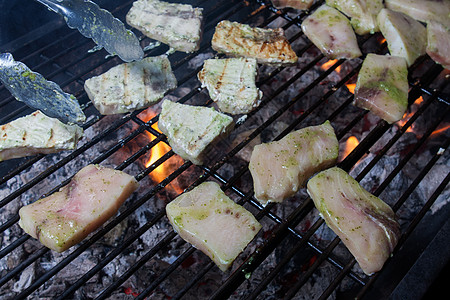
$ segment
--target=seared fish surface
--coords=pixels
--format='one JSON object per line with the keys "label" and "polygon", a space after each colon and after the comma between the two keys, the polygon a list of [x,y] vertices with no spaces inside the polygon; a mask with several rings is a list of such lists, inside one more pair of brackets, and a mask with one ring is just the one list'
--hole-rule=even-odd
{"label": "seared fish surface", "polygon": [[20,218],[19,224],[28,234],[37,239],[45,246],[58,252],[64,251],[83,240],[88,235],[99,227],[117,212],[122,203],[137,189],[138,183],[134,178],[126,173],[97,165],[88,165],[79,171],[72,179],[69,184],[63,187],[56,193],[23,207],[19,211]]}
{"label": "seared fish surface", "polygon": [[369,193],[354,179],[342,169],[335,167],[321,172],[308,181],[307,190],[320,214],[327,224],[341,239],[344,244],[356,259],[365,274],[370,275],[380,270],[396,246],[400,235],[400,227],[392,208],[377,197]]}
{"label": "seared fish surface", "polygon": [[237,257],[255,236],[261,228],[260,224],[250,212],[230,199],[220,188],[218,184],[214,182],[204,182],[190,191],[179,196],[166,206],[166,210],[168,218],[174,229],[182,238],[210,257],[222,271],[226,271]]}
{"label": "seared fish surface", "polygon": [[188,52],[194,52],[199,49],[202,35],[202,8],[194,8],[190,5],[184,4],[171,3],[155,0],[139,0],[134,2],[132,7],[126,16],[126,20],[129,25],[136,28],[142,32],[147,36],[151,38],[162,42],[168,45],[177,51]]}
{"label": "seared fish surface", "polygon": [[95,106],[101,114],[106,115],[125,113],[148,107],[160,101],[166,93],[177,87],[177,81],[172,71],[170,63],[166,55],[152,57],[147,57],[140,61],[121,64],[112,68],[99,76],[93,77],[85,81],[85,90]]}
{"label": "seared fish surface", "polygon": [[268,202],[281,202],[285,199],[295,194],[305,183],[308,178],[317,172],[333,165],[337,160],[339,149],[339,145],[333,128],[328,120],[323,125],[307,127],[290,133],[280,140],[275,142],[259,144],[255,146],[250,159],[249,168],[253,179],[255,196],[264,206]]}
{"label": "seared fish surface", "polygon": [[32,155],[40,153],[45,154],[58,152],[64,150],[75,149],[79,139],[83,136],[83,129],[76,125],[67,125],[55,118],[48,117],[39,110],[29,115],[22,117],[0,127],[0,161]]}
{"label": "seared fish surface", "polygon": [[296,63],[298,59],[297,55],[292,49],[281,28],[273,29],[264,29],[226,20],[223,20],[217,24],[212,41],[212,48],[218,52],[227,54],[233,57],[240,57],[255,58],[258,63],[264,64],[287,65],[291,65]]}
{"label": "seared fish surface", "polygon": [[262,92],[256,87],[255,80],[257,72],[257,64],[255,59],[247,58],[230,58],[228,59],[209,59],[205,61],[202,70],[199,72],[198,77],[202,84],[202,87],[206,87],[212,100],[216,102],[221,111],[232,114],[245,114],[250,112],[260,104],[260,100],[262,96]]}
{"label": "seared fish surface", "polygon": [[162,110],[159,117],[158,126],[161,131],[167,136],[169,143],[175,153],[197,165],[201,165],[205,154],[210,146],[212,145],[222,137],[226,136],[234,126],[233,118],[224,114],[218,112],[213,108],[186,105],[165,100],[162,104]]}

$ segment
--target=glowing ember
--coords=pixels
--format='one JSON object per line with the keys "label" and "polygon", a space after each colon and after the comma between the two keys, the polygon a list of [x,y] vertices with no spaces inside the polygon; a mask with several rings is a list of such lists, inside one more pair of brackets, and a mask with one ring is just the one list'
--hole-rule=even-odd
{"label": "glowing ember", "polygon": [[354,83],[350,84],[346,84],[346,86],[350,93],[354,94],[355,89],[356,85],[357,84]]}
{"label": "glowing ember", "polygon": [[[327,70],[335,64],[338,60],[336,59],[332,60],[330,60],[321,65],[321,69],[323,70]],[[341,69],[341,66],[339,66],[334,70],[338,73],[340,73]]]}
{"label": "glowing ember", "polygon": [[450,129],[450,125],[446,125],[448,126],[445,126],[439,129],[437,129],[434,131],[432,133],[430,137],[435,137],[441,134],[446,132],[446,131]]}
{"label": "glowing ember", "polygon": [[345,143],[345,145],[341,155],[341,160],[345,159],[358,145],[359,143],[358,139],[354,136],[350,136]]}
{"label": "glowing ember", "polygon": [[[417,110],[417,106],[421,104],[424,100],[422,96],[420,96],[420,97],[416,99],[412,106],[411,105],[412,112],[406,112],[401,120],[397,122],[398,126],[403,127],[414,114]],[[414,132],[414,124],[413,124],[408,128],[407,128],[406,132]]]}

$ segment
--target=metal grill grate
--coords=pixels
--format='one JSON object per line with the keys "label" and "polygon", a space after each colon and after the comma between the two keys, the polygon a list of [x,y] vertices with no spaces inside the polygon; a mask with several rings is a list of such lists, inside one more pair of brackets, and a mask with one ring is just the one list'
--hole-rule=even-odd
{"label": "metal grill grate", "polygon": [[[177,165],[159,182],[151,177],[160,166],[167,165],[177,156],[170,150],[146,167],[143,163],[158,145],[167,143],[165,136],[152,127],[158,120],[158,115],[148,118],[147,111],[112,117],[99,116],[83,90],[84,79],[101,73],[120,62],[118,58],[107,57],[104,51],[90,52],[94,43],[69,30],[61,20],[54,21],[13,45],[14,56],[76,96],[84,106],[88,120],[84,126],[87,135],[74,151],[1,162],[0,232],[2,232],[0,296],[17,299],[32,297],[104,299],[133,298],[140,299],[161,297],[195,299],[206,297],[217,298],[300,298],[304,295],[320,299],[388,295],[414,262],[394,273],[392,269],[400,259],[396,254],[417,230],[423,220],[430,216],[430,206],[448,194],[448,130],[442,129],[450,124],[448,74],[426,56],[419,59],[410,69],[410,115],[400,124],[390,125],[352,106],[353,97],[345,85],[354,82],[362,60],[332,62],[330,66],[322,67],[326,60],[301,32],[300,25],[307,14],[294,11],[279,11],[266,2],[233,1],[189,1],[194,6],[204,7],[205,31],[200,51],[192,54],[173,53],[169,56],[180,87],[169,96],[184,104],[213,105],[195,77],[204,58],[213,55],[210,44],[215,25],[221,20],[228,19],[263,27],[283,27],[300,60],[298,67],[284,68],[261,67],[258,85],[265,93],[261,106],[239,122],[230,138],[222,142],[204,166],[195,166],[188,162]],[[336,236],[332,235],[315,212],[313,203],[302,190],[286,204],[261,206],[254,198],[247,164],[241,155],[251,143],[259,139],[277,140],[296,129],[320,123],[331,120],[342,146],[350,135],[359,134],[361,141],[338,165],[349,172],[369,190],[389,203],[402,221],[402,236],[396,251],[381,272],[369,277],[361,273]],[[63,254],[55,254],[22,232],[18,225],[18,209],[44,195],[49,195],[67,183],[78,170],[90,163],[110,165],[135,176],[142,186],[114,218],[84,241]],[[177,195],[169,187],[177,182],[181,189],[191,188],[206,180],[216,180],[228,195],[251,211],[263,225],[263,230],[234,263],[231,271],[222,274],[208,258],[180,239],[168,224],[163,206]],[[1,125],[32,111],[17,102],[0,86]],[[363,52],[387,53],[386,45],[379,33],[359,39]],[[429,194],[411,209],[405,210],[416,197],[420,186],[429,177],[433,178]],[[108,8],[123,21],[132,1],[120,1],[120,5]],[[446,206],[433,217],[437,232],[448,215]],[[165,45],[146,50],[146,56],[160,55],[168,50]],[[386,276],[393,286],[380,293],[379,285],[386,282]],[[412,165],[417,166],[418,172],[405,178]],[[158,231],[151,242],[145,240],[146,235]],[[147,38],[142,38],[142,46],[152,42]],[[84,269],[72,276],[71,269]],[[312,9],[317,8],[323,1],[318,1]],[[398,188],[399,177],[404,184]],[[415,139],[408,143],[412,133]],[[143,217],[134,219],[138,213]]]}

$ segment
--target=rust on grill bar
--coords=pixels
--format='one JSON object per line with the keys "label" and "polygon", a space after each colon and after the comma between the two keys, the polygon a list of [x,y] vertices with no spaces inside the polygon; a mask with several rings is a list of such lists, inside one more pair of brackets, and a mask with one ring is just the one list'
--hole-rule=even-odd
{"label": "rust on grill bar", "polygon": [[[102,116],[95,109],[83,89],[84,81],[121,63],[120,59],[97,49],[92,41],[67,28],[64,21],[55,15],[44,21],[44,10],[38,25],[30,22],[28,31],[5,41],[0,33],[0,50],[7,52],[78,98],[87,117],[83,127],[85,134],[75,150],[53,154],[32,156],[0,162],[0,299],[44,298],[53,299],[264,299],[380,299],[395,295],[406,295],[420,299],[450,260],[450,255],[434,257],[432,250],[447,232],[445,224],[450,214],[449,164],[450,122],[450,74],[426,55],[419,58],[409,69],[409,107],[402,120],[391,125],[368,112],[352,105],[356,78],[367,53],[388,54],[386,41],[380,33],[357,37],[364,57],[351,60],[327,60],[301,31],[302,20],[326,1],[316,1],[309,11],[274,8],[270,1],[241,1],[172,0],[203,8],[204,32],[199,51],[192,53],[172,52],[165,44],[158,44],[135,30],[147,57],[167,53],[179,87],[165,96],[170,100],[192,105],[216,106],[196,77],[206,58],[221,57],[210,46],[216,24],[224,19],[266,28],[282,28],[300,60],[290,67],[260,66],[257,86],[264,94],[259,107],[245,116],[235,116],[236,126],[228,138],[223,139],[207,153],[204,166],[197,166],[183,160],[171,150],[166,138],[157,127],[161,104],[123,115]],[[281,203],[263,206],[254,198],[252,180],[248,167],[251,150],[256,144],[278,140],[295,130],[327,121],[331,122],[340,144],[340,156],[338,166],[350,173],[363,187],[389,204],[398,216],[402,234],[397,246],[381,271],[369,276],[365,275],[338,237],[328,228],[304,189]],[[23,206],[53,193],[68,183],[77,172],[88,164],[99,164],[128,172],[140,182],[140,188],[125,203],[114,217],[80,243],[62,254],[48,249],[22,231],[18,224],[18,210]],[[262,229],[227,272],[222,272],[208,257],[180,238],[173,230],[166,217],[165,205],[184,191],[192,189],[206,180],[216,181],[230,198],[250,211],[262,225]],[[14,100],[4,86],[0,84],[0,125],[32,112],[27,106]],[[100,1],[95,1],[123,21],[133,1]],[[422,256],[433,257],[428,278],[418,278],[410,271],[422,266]],[[414,287],[414,295],[409,295],[405,279],[423,282]],[[0,1],[0,14],[13,6],[13,1]]]}

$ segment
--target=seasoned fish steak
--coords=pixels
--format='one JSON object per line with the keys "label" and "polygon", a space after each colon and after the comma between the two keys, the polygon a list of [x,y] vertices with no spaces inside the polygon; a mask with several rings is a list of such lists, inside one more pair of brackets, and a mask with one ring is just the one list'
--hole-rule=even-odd
{"label": "seasoned fish steak", "polygon": [[79,139],[83,136],[83,129],[76,125],[67,125],[55,118],[51,118],[39,111],[37,111],[29,115],[22,117],[0,127],[0,161],[32,155],[40,153],[45,154],[58,152],[64,150],[75,149]]}
{"label": "seasoned fish steak", "polygon": [[134,178],[126,173],[97,165],[88,165],[79,171],[66,186],[62,187],[58,192],[24,207],[19,210],[20,219],[19,224],[28,234],[37,239],[45,246],[58,252],[64,251],[83,240],[88,235],[99,227],[116,213],[125,200],[137,189],[138,183]]}
{"label": "seasoned fish steak", "polygon": [[174,229],[182,238],[200,250],[211,258],[222,271],[226,271],[237,257],[255,236],[261,228],[260,224],[251,213],[241,206],[232,201],[220,188],[218,184],[214,182],[204,182],[192,190],[179,196],[166,206],[166,210],[168,218]]}
{"label": "seasoned fish steak", "polygon": [[202,8],[194,8],[190,5],[184,4],[171,3],[155,0],[139,0],[134,2],[132,7],[126,16],[126,20],[129,25],[136,28],[141,31],[147,36],[151,38],[162,42],[168,45],[177,51],[192,52],[199,50],[202,34]]}
{"label": "seasoned fish steak", "polygon": [[259,64],[291,65],[296,63],[298,59],[297,55],[292,49],[281,28],[273,29],[266,29],[254,27],[244,24],[223,20],[217,24],[212,41],[212,48],[218,52],[227,54],[233,57],[240,57],[255,58]]}
{"label": "seasoned fish steak", "polygon": [[85,90],[95,106],[101,114],[106,115],[125,113],[148,107],[156,103],[162,99],[165,94],[177,87],[177,81],[172,71],[170,63],[166,55],[152,57],[147,57],[140,61],[122,64],[114,67],[99,76],[93,77],[85,81]]}
{"label": "seasoned fish steak", "polygon": [[385,0],[386,9],[387,8],[392,10],[401,12],[419,21],[426,23],[430,21],[434,21],[442,24],[445,26],[450,27],[450,0]]}
{"label": "seasoned fish steak", "polygon": [[256,87],[255,80],[257,72],[257,64],[255,59],[247,58],[230,58],[228,59],[209,59],[205,61],[202,70],[198,73],[198,77],[202,84],[202,87],[206,87],[212,100],[216,102],[221,111],[232,114],[245,114],[250,112],[260,104],[260,100],[262,96],[262,92]]}
{"label": "seasoned fish steak", "polygon": [[277,8],[284,8],[288,7],[303,10],[305,10],[311,7],[311,6],[314,1],[315,0],[271,0],[272,4]]}
{"label": "seasoned fish steak", "polygon": [[161,131],[167,136],[169,143],[175,153],[197,165],[201,165],[203,162],[204,155],[208,148],[221,138],[225,136],[230,132],[234,125],[233,118],[224,114],[218,112],[211,108],[181,104],[165,100],[162,104],[162,110],[159,117],[158,126]]}
{"label": "seasoned fish steak", "polygon": [[445,69],[450,70],[450,27],[446,27],[441,24],[436,22],[430,21],[427,25],[427,46],[426,51],[429,56],[436,62],[442,65]]}
{"label": "seasoned fish steak", "polygon": [[339,237],[356,259],[363,271],[368,275],[379,271],[396,246],[400,235],[400,226],[392,209],[385,202],[363,189],[360,184],[342,169],[335,167],[321,172],[308,181],[307,190],[325,222]]}

